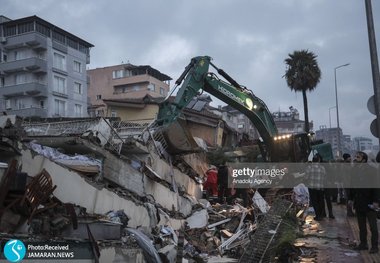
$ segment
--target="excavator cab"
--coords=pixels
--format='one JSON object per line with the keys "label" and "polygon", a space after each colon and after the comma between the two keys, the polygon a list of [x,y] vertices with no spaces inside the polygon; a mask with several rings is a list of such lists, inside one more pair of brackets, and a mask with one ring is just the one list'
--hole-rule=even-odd
{"label": "excavator cab", "polygon": [[300,133],[294,134],[282,135],[274,137],[273,148],[271,152],[271,156],[270,158],[272,162],[306,162],[310,151],[310,136],[306,133]]}

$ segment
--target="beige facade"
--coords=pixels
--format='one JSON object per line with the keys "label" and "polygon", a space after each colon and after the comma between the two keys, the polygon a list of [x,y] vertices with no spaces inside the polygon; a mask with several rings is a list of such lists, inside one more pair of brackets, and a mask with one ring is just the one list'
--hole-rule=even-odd
{"label": "beige facade", "polygon": [[122,103],[118,103],[111,101],[105,101],[107,107],[106,116],[119,117],[123,121],[128,122],[143,123],[152,122],[156,117],[159,109],[158,104],[138,104]]}
{"label": "beige facade", "polygon": [[113,66],[88,70],[89,81],[88,90],[88,94],[90,106],[90,115],[97,116],[109,116],[105,114],[111,114],[112,110],[107,108],[107,106],[103,100],[139,99],[147,95],[153,98],[161,98],[166,97],[170,89],[169,85],[170,77],[149,66],[137,66],[129,64],[122,64]]}

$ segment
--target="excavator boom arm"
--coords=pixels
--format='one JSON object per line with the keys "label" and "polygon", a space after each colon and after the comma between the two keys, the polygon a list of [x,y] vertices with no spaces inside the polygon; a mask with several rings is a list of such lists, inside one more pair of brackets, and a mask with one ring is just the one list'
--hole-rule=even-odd
{"label": "excavator boom arm", "polygon": [[[169,124],[175,121],[182,111],[199,92],[201,90],[208,92],[244,114],[248,117],[257,129],[265,144],[271,145],[273,137],[277,135],[277,129],[271,114],[263,101],[257,97],[249,90],[240,86],[222,70],[215,67],[211,62],[211,58],[207,56],[202,56],[198,57],[194,57],[176,82],[177,86],[183,81],[182,85],[178,92],[174,102],[170,102],[167,100],[161,104],[157,119],[157,122],[162,125]],[[219,73],[232,83],[228,83],[220,79],[214,74],[209,72],[210,65],[216,68]]]}

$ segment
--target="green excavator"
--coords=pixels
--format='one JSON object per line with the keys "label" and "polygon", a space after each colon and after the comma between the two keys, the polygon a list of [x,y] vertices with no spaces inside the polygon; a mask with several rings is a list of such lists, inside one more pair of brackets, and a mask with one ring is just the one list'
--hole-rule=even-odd
{"label": "green excavator", "polygon": [[[156,127],[162,127],[160,129],[169,145],[168,149],[169,153],[190,152],[192,148],[196,148],[196,144],[186,128],[184,122],[178,118],[186,107],[197,94],[201,91],[207,92],[239,111],[248,117],[257,130],[261,137],[261,140],[257,140],[257,145],[260,150],[262,160],[273,162],[306,162],[313,147],[322,153],[325,160],[333,159],[330,143],[321,143],[317,145],[312,145],[311,135],[307,133],[285,134],[279,134],[273,118],[265,103],[250,90],[240,85],[223,70],[215,66],[211,61],[211,57],[207,56],[199,56],[193,58],[176,82],[176,86],[180,86],[174,101],[167,98],[160,106],[156,121]],[[226,80],[219,79],[218,75],[209,71],[210,66],[214,68],[218,74]]]}

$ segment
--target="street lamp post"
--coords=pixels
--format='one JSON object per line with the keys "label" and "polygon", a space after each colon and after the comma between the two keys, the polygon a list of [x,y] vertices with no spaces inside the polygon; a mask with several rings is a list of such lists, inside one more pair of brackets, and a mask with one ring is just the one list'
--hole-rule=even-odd
{"label": "street lamp post", "polygon": [[329,127],[331,130],[331,109],[333,109],[337,107],[335,106],[331,107],[329,109]]}
{"label": "street lamp post", "polygon": [[340,131],[339,116],[338,99],[337,86],[337,82],[336,73],[337,69],[350,65],[350,63],[346,63],[346,64],[341,65],[334,68],[334,72],[335,88],[336,106],[337,124],[337,138],[338,144],[337,142],[338,149],[337,154],[339,158],[340,156],[341,147],[340,136]]}

